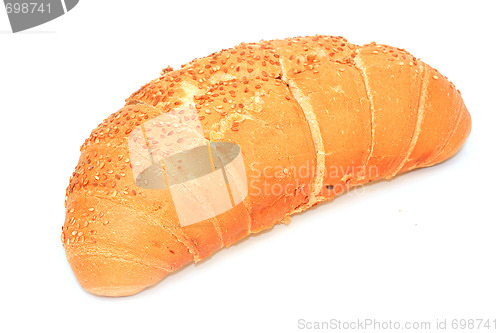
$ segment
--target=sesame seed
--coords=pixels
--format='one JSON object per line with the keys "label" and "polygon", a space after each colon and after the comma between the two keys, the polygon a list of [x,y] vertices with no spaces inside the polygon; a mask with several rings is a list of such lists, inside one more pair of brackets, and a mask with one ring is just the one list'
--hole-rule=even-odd
{"label": "sesame seed", "polygon": [[433,79],[437,80],[439,78],[437,77],[439,76],[435,75],[434,74]]}

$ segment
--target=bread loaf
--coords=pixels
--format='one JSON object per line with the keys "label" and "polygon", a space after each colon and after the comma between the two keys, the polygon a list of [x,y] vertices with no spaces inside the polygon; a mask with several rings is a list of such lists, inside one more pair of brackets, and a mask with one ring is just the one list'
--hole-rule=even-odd
{"label": "bread loaf", "polygon": [[199,261],[249,235],[288,221],[290,216],[329,199],[351,187],[411,170],[436,164],[454,155],[467,138],[471,128],[471,119],[458,90],[439,72],[402,49],[373,43],[362,46],[351,44],[341,37],[315,36],[243,44],[188,63],[178,70],[164,69],[160,78],[153,80],[131,95],[123,108],[103,121],[81,147],[81,156],[66,192],[66,217],[61,237],[68,260],[81,286],[86,290],[97,295],[120,296],[135,294],[161,280],[168,274],[193,261]]}

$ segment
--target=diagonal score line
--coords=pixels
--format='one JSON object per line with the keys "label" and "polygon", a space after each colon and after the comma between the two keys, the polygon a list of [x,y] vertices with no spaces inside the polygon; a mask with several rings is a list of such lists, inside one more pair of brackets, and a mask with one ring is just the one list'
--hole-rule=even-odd
{"label": "diagonal score line", "polygon": [[[234,198],[232,193],[227,175],[225,168],[225,166],[220,156],[216,155],[216,158],[219,160],[221,167],[222,165],[221,170],[226,186],[230,199],[233,208],[234,206],[235,208],[235,203]],[[211,149],[209,149],[210,158],[211,160],[212,166],[214,169],[215,171],[215,166],[213,160],[213,154]],[[210,148],[210,143],[209,146]]]}

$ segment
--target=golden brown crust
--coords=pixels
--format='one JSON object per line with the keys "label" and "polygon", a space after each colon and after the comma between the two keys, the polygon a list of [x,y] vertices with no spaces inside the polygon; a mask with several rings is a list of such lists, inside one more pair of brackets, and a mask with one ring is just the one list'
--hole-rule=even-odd
{"label": "golden brown crust", "polygon": [[185,245],[181,243],[170,229],[160,225],[161,220],[151,216],[151,212],[138,210],[115,201],[80,193],[73,193],[67,204],[69,208],[62,238],[65,245],[66,255],[71,266],[82,287],[93,293],[108,295],[125,295],[132,290],[137,292],[162,279],[167,273],[175,270],[190,262],[195,258]]}
{"label": "golden brown crust", "polygon": [[284,40],[272,41],[271,44],[280,52],[284,75],[300,96],[307,96],[307,102],[318,126],[310,131],[315,132],[321,141],[317,146],[317,153],[325,155],[323,160],[318,160],[318,164],[323,164],[324,170],[321,174],[317,173],[320,188],[317,194],[320,198],[328,199],[341,192],[350,186],[357,184],[363,173],[360,166],[364,165],[367,158],[371,140],[370,123],[371,119],[369,102],[360,71],[353,64],[356,47],[340,37],[324,36],[318,36],[311,38],[291,38]]}
{"label": "golden brown crust", "polygon": [[441,74],[436,70],[425,64],[428,73],[427,78],[426,96],[422,102],[423,106],[423,118],[420,131],[419,138],[411,154],[402,171],[411,170],[415,168],[429,166],[441,162],[452,155],[443,156],[442,152],[449,141],[458,123],[461,114],[463,113],[466,120],[464,124],[469,130],[465,129],[461,129],[458,134],[463,141],[453,143],[458,145],[450,148],[456,152],[468,136],[470,129],[470,120],[470,116],[464,105],[460,94],[450,82]]}
{"label": "golden brown crust", "polygon": [[377,167],[379,172],[378,177],[374,178],[369,177],[367,180],[390,176],[403,160],[410,146],[416,126],[422,81],[423,76],[420,63],[412,56],[405,51],[384,45],[371,44],[358,48],[355,60],[355,64],[363,74],[366,88],[370,99],[372,111],[372,143],[366,164],[366,168]]}
{"label": "golden brown crust", "polygon": [[[276,223],[288,221],[289,215],[331,198],[349,187],[437,163],[455,154],[470,132],[470,116],[454,86],[438,72],[401,49],[373,43],[359,47],[340,37],[314,36],[243,44],[188,63],[179,70],[165,69],[160,78],[150,82],[131,95],[126,105],[99,125],[81,147],[81,157],[67,189],[65,222],[61,236],[69,262],[83,288],[95,294],[113,296],[132,295],[159,281],[167,274],[193,261],[199,261],[251,234],[269,228]],[[238,144],[243,156],[248,184],[248,195],[230,210],[201,222],[181,227],[170,191],[148,190],[135,185],[127,138],[135,128],[165,113],[190,105],[197,111],[205,139],[213,142],[222,141]]]}

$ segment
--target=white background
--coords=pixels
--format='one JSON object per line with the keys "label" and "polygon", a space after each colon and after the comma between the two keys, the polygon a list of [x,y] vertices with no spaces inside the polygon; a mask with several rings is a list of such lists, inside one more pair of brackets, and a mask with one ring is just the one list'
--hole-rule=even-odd
{"label": "white background", "polygon": [[[215,1],[102,1],[82,0],[72,11],[58,19],[22,33],[12,35],[5,11],[0,7],[0,130],[1,256],[1,304],[0,331],[147,332],[299,332],[298,320],[319,321],[372,318],[382,321],[430,321],[459,318],[495,319],[500,330],[499,213],[499,77],[498,7],[495,2],[425,1],[286,1],[219,2]],[[375,41],[404,48],[439,70],[458,86],[472,117],[472,133],[463,149],[453,159],[432,168],[415,171],[389,181],[367,186],[293,218],[289,226],[280,225],[166,278],[159,284],[135,296],[116,299],[92,296],[80,288],[67,262],[59,239],[64,217],[64,191],[79,157],[79,147],[94,127],[124,104],[123,100],[169,65],[178,68],[181,64],[242,42],[315,34],[341,35],[357,45]]]}

